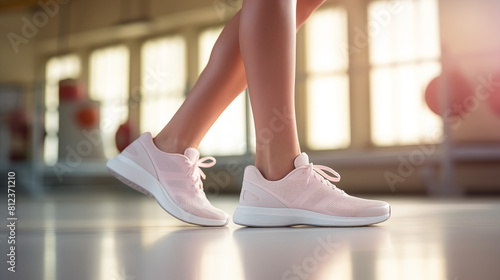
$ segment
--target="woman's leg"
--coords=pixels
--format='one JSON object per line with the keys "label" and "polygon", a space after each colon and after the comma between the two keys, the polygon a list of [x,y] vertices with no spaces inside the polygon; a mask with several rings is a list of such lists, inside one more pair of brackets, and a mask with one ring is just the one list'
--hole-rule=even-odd
{"label": "woman's leg", "polygon": [[296,0],[245,0],[241,11],[240,26],[240,48],[245,67],[251,103],[254,117],[257,140],[256,160],[255,165],[268,180],[275,180],[280,179],[294,169],[293,161],[300,152],[296,127],[294,103],[296,40]]}
{"label": "woman's leg", "polygon": [[[228,105],[246,88],[247,84],[239,43],[239,36],[240,12],[238,12],[228,23],[217,40],[208,63],[186,100],[168,124],[155,138],[155,143],[162,151],[174,153],[183,153],[186,148],[191,147],[197,148],[205,134]],[[296,15],[296,27],[297,31],[307,19],[325,0],[298,0]]]}

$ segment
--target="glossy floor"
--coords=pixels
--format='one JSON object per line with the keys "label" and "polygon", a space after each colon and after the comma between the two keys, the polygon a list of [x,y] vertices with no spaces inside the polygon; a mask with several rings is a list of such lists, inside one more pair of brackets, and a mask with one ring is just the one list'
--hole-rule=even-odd
{"label": "glossy floor", "polygon": [[[485,198],[444,200],[421,198],[384,198],[392,204],[393,214],[390,220],[377,226],[353,228],[324,228],[304,227],[282,228],[243,228],[231,223],[225,228],[205,228],[188,225],[171,218],[152,200],[137,193],[99,194],[95,192],[55,194],[39,200],[20,196],[17,200],[17,217],[15,233],[16,247],[15,255],[16,273],[8,272],[7,230],[2,225],[1,248],[2,261],[0,279],[47,280],[108,280],[187,279],[220,280],[254,279],[258,280],[279,279],[376,279],[391,280],[412,279],[421,280],[438,279],[461,280],[500,279],[500,198]],[[237,202],[237,196],[212,198],[215,204],[232,214]],[[7,222],[6,212],[2,210],[2,221]]]}

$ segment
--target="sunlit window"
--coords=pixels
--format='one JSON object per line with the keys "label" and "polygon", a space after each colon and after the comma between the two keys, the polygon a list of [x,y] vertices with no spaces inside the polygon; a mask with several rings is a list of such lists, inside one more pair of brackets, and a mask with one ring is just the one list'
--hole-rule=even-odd
{"label": "sunlit window", "polygon": [[127,47],[120,45],[96,50],[90,55],[90,65],[89,94],[92,99],[100,101],[100,128],[102,133],[103,145],[106,157],[110,158],[118,153],[115,142],[115,135],[119,125],[125,122],[128,118],[129,76],[129,51]]}
{"label": "sunlit window", "polygon": [[437,0],[416,0],[414,1],[375,1],[369,4],[369,23],[367,33],[370,40],[370,62],[372,67],[370,75],[372,140],[375,145],[383,146],[404,145],[436,142],[436,131],[441,131],[441,123],[439,118],[430,112],[423,98],[424,91],[429,81],[440,73],[440,67],[439,58],[440,54]]}
{"label": "sunlit window", "polygon": [[[246,151],[246,145],[247,141],[246,136],[246,109],[245,111],[246,102],[244,93],[239,95],[228,107],[211,128],[203,140],[200,146],[200,152],[213,155],[233,155],[244,154]],[[199,56],[200,74],[206,65],[209,59],[211,51],[223,27],[218,27],[205,30],[200,34],[199,41]]]}
{"label": "sunlit window", "polygon": [[349,91],[349,79],[347,74],[348,66],[348,59],[339,46],[339,42],[347,42],[347,17],[345,9],[339,8],[330,8],[317,11],[309,20],[306,26],[307,96],[307,145],[313,149],[336,149],[348,147],[350,143]]}
{"label": "sunlit window", "polygon": [[[168,37],[152,40],[145,43],[142,49],[142,76],[140,92],[142,92],[141,109],[141,119],[140,123],[141,131],[150,131],[155,136],[172,117],[180,106],[185,98],[185,90],[187,81],[186,68],[185,39],[181,36],[170,36]],[[137,91],[133,90],[131,94],[141,94]]]}
{"label": "sunlit window", "polygon": [[45,72],[45,125],[46,135],[44,143],[44,160],[46,164],[51,165],[56,164],[58,157],[58,144],[59,116],[58,108],[59,104],[59,89],[58,85],[60,80],[69,79],[76,79],[80,74],[80,61],[77,55],[72,54],[68,55],[54,57],[48,60],[46,64]]}

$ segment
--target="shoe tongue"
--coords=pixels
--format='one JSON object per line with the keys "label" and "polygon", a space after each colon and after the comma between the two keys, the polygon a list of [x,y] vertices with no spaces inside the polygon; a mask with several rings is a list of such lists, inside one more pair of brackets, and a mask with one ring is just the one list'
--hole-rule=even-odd
{"label": "shoe tongue", "polygon": [[198,150],[193,148],[187,148],[184,153],[185,156],[192,162],[194,162],[198,160],[200,156],[200,154]]}
{"label": "shoe tongue", "polygon": [[308,165],[309,163],[309,159],[307,154],[303,152],[302,153],[298,155],[295,159],[294,164],[296,168],[297,168]]}

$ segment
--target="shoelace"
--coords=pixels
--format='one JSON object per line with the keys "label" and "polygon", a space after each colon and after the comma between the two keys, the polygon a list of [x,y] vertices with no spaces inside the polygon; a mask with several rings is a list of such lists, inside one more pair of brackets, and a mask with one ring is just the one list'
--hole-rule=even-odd
{"label": "shoelace", "polygon": [[204,179],[206,179],[206,175],[205,174],[202,170],[201,168],[207,168],[211,167],[215,165],[216,161],[214,157],[208,156],[210,157],[204,157],[198,160],[192,164],[188,172],[188,176],[192,176],[193,182],[197,185],[199,189],[203,189],[203,185],[200,179],[200,177]]}
{"label": "shoelace", "polygon": [[[323,183],[332,187],[332,188],[336,188],[336,186],[327,181],[336,182],[340,182],[341,177],[339,173],[336,172],[336,171],[329,167],[321,165],[313,165],[311,162],[307,167],[308,172],[313,176],[317,178]],[[326,171],[336,176],[336,177],[331,176],[325,172]],[[309,182],[309,176],[307,183]],[[317,176],[320,175],[322,176]]]}

